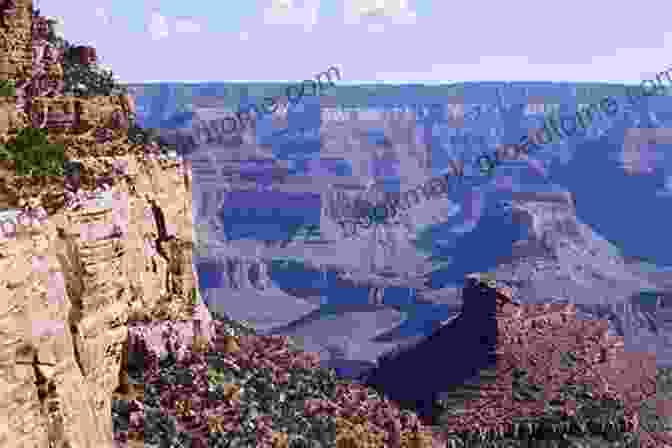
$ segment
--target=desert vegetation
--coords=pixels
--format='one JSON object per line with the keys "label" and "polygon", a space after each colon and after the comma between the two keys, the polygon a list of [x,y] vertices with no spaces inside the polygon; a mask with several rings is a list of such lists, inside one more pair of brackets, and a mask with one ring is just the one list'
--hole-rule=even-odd
{"label": "desert vegetation", "polygon": [[58,143],[49,143],[46,130],[27,127],[20,130],[17,135],[12,138],[4,146],[0,146],[0,160],[8,160],[12,162],[18,176],[33,176],[37,177],[52,176],[62,176],[65,162],[65,149],[63,145]]}
{"label": "desert vegetation", "polygon": [[[117,397],[113,405],[115,435],[121,441],[159,446],[226,447],[406,447],[517,447],[541,446],[568,447],[662,447],[665,440],[657,438],[669,423],[660,413],[660,401],[672,396],[672,369],[659,369],[657,378],[658,396],[643,401],[641,407],[641,432],[632,432],[622,400],[602,396],[590,385],[569,380],[561,386],[558,397],[545,403],[535,416],[510,416],[508,426],[498,431],[451,431],[442,418],[459,411],[461,404],[448,400],[436,400],[434,422],[424,422],[412,409],[401,406],[360,382],[339,379],[333,370],[320,368],[316,356],[302,351],[290,338],[259,336],[253,329],[222,314],[213,313],[218,334],[210,346],[196,342],[190,355],[181,360],[171,351],[160,357],[153,357],[150,350],[129,351],[131,381],[141,393],[137,397]],[[512,400],[520,406],[527,406],[544,395],[545,387],[526,368],[516,367],[512,373]],[[561,354],[561,362],[569,369],[581,363],[579,354],[568,352]],[[488,415],[488,408],[483,408],[483,419]]]}

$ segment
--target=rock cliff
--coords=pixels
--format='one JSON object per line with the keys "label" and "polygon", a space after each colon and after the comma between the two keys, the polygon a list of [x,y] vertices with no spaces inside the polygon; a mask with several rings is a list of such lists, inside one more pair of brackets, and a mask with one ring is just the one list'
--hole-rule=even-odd
{"label": "rock cliff", "polygon": [[[180,159],[162,160],[149,154],[146,145],[133,145],[125,138],[133,107],[125,97],[71,97],[63,95],[58,82],[48,88],[37,82],[45,76],[59,82],[62,71],[49,69],[60,60],[40,38],[45,19],[32,9],[31,0],[17,0],[15,10],[2,12],[7,27],[0,32],[4,38],[0,44],[0,60],[6,64],[0,70],[4,77],[16,81],[17,95],[3,99],[14,117],[0,131],[3,143],[13,139],[24,125],[47,129],[49,141],[63,144],[66,157],[78,167],[64,176],[20,177],[13,174],[12,161],[2,160],[1,202],[12,211],[0,230],[0,391],[0,445],[40,447],[113,447],[111,404],[113,392],[130,388],[125,372],[130,350],[142,340],[157,352],[165,348],[160,336],[170,326],[177,338],[189,341],[199,333],[208,340],[211,334],[210,314],[198,297],[198,284],[192,261],[193,240],[189,172]],[[18,51],[33,44],[34,53]]]}
{"label": "rock cliff", "polygon": [[[198,289],[192,261],[191,208],[178,163],[138,162],[132,155],[128,159],[130,184],[118,183],[104,196],[85,201],[79,210],[64,210],[50,215],[38,229],[18,229],[2,241],[2,296],[7,298],[2,315],[2,366],[6,402],[0,406],[9,421],[9,437],[31,446],[49,446],[47,442],[67,441],[73,446],[110,446],[112,434],[110,408],[112,392],[125,384],[123,360],[129,346],[129,339],[161,337],[163,320],[175,321],[181,337],[192,337],[196,318],[208,335],[209,313],[202,303],[188,300]],[[165,254],[165,260],[154,247],[156,227],[149,205],[139,195],[152,192],[163,213],[174,240],[159,243]],[[39,394],[43,388],[48,395]]]}
{"label": "rock cliff", "polygon": [[652,291],[662,298],[670,287],[664,282],[669,276],[649,276],[633,267],[633,263],[625,258],[616,246],[598,234],[576,216],[574,198],[567,192],[530,193],[511,193],[510,212],[513,220],[529,229],[527,237],[516,242],[510,255],[499,259],[495,273],[498,280],[509,282],[517,287],[523,300],[528,303],[556,302],[561,301],[574,303],[581,317],[605,319],[609,322],[610,331],[625,338],[626,345],[630,350],[655,352],[660,366],[669,366],[672,352],[669,343],[669,329],[665,317],[668,307],[663,300],[648,307],[641,298],[641,291]]}
{"label": "rock cliff", "polygon": [[[496,281],[492,275],[468,275],[463,293],[464,303],[461,314],[425,339],[386,356],[368,376],[366,383],[392,398],[417,409],[428,419],[453,434],[479,433],[490,439],[518,433],[516,422],[524,418],[548,416],[553,413],[552,406],[559,406],[567,416],[573,415],[571,407],[577,404],[565,395],[572,383],[591,387],[591,400],[620,400],[624,407],[617,423],[622,430],[638,432],[638,411],[643,401],[656,398],[656,364],[654,355],[624,351],[623,337],[609,335],[606,321],[578,319],[573,304],[522,304],[516,297],[516,289]],[[550,429],[534,422],[528,431],[530,435]]]}

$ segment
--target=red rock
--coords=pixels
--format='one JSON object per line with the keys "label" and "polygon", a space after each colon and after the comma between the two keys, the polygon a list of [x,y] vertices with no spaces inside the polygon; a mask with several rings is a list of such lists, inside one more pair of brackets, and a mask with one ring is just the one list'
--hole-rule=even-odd
{"label": "red rock", "polygon": [[77,61],[81,64],[85,65],[89,65],[97,62],[96,48],[88,46],[78,46],[73,48],[72,49],[73,55]]}
{"label": "red rock", "polygon": [[[490,369],[494,372],[475,380],[481,384],[474,394],[462,399],[465,413],[444,419],[442,425],[458,432],[467,431],[485,425],[494,430],[513,416],[534,416],[544,413],[544,404],[556,396],[561,385],[570,380],[592,386],[596,397],[623,397],[627,415],[637,414],[640,401],[651,395],[647,385],[655,378],[655,359],[644,354],[624,353],[622,338],[607,335],[607,321],[577,319],[575,306],[562,304],[540,305],[517,304],[512,290],[470,276],[463,290],[464,307],[459,318],[442,327],[425,340],[388,361],[370,375],[370,382],[392,398],[404,400],[404,389],[416,395],[425,388],[427,394],[458,389],[461,383],[450,383],[456,364],[447,362],[445,369],[435,363],[438,351],[448,360],[459,359],[461,364],[472,362],[484,362],[479,356],[466,357],[491,343],[487,349],[491,362],[490,366],[476,364],[471,368],[485,372]],[[530,380],[544,386],[543,400],[511,404],[512,371],[515,367],[527,370]],[[404,379],[406,370],[411,368],[415,382],[413,387],[396,383],[386,372]],[[560,363],[561,355],[572,351],[577,357],[574,367],[563,367]],[[497,336],[491,341],[493,329]],[[481,419],[487,414],[486,424]],[[460,379],[454,376],[452,382]],[[629,417],[634,423],[636,417]]]}

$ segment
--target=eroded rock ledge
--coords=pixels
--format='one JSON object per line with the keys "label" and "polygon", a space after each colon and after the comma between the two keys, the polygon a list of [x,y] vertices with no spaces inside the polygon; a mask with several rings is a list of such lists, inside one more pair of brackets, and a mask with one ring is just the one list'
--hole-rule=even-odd
{"label": "eroded rock ledge", "polygon": [[[136,337],[161,342],[151,346],[160,351],[163,346],[162,333],[166,320],[170,320],[176,337],[191,339],[198,330],[209,339],[211,318],[207,309],[200,301],[191,302],[192,294],[198,290],[192,259],[190,192],[185,188],[179,163],[143,162],[128,156],[129,174],[135,185],[135,193],[130,192],[128,182],[119,182],[102,198],[85,202],[81,210],[64,210],[49,217],[38,227],[18,226],[16,233],[0,241],[0,294],[3,298],[0,315],[0,330],[2,334],[0,370],[4,392],[0,421],[8,421],[8,439],[27,446],[48,447],[50,442],[67,442],[73,447],[112,446],[111,407],[112,392],[126,383],[122,358]],[[162,244],[167,261],[142,243],[158,231],[144,194],[152,194],[175,238]]]}
{"label": "eroded rock ledge", "polygon": [[[153,351],[165,349],[163,331],[169,326],[174,339],[191,346],[195,334],[209,344],[212,329],[210,314],[198,297],[198,285],[192,260],[191,172],[181,160],[155,157],[156,145],[131,143],[128,129],[135,111],[132,96],[122,95],[77,97],[64,94],[64,54],[49,37],[49,21],[33,8],[32,0],[15,0],[1,8],[4,27],[0,27],[0,79],[13,81],[16,94],[0,98],[0,145],[11,141],[26,127],[45,129],[49,143],[63,145],[65,158],[79,167],[79,174],[16,176],[15,161],[0,160],[0,207],[5,208],[0,233],[0,446],[89,448],[113,446],[111,407],[113,392],[129,387],[126,372],[128,353],[141,337]],[[83,57],[80,64],[92,64],[90,57]]]}

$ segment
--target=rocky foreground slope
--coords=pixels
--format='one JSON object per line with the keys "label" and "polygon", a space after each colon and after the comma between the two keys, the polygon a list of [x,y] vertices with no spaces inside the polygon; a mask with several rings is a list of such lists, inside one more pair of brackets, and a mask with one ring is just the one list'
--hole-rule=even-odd
{"label": "rocky foreground slope", "polygon": [[512,289],[474,275],[463,293],[468,302],[460,316],[417,344],[385,359],[363,384],[339,379],[331,371],[319,367],[319,356],[300,350],[286,337],[260,335],[225,316],[215,315],[213,345],[195,344],[190,348],[172,338],[174,333],[166,327],[167,344],[162,340],[138,340],[129,351],[130,392],[114,402],[115,438],[127,446],[240,446],[277,447],[310,446],[360,447],[529,446],[531,439],[541,446],[545,441],[591,443],[595,446],[671,447],[669,428],[672,412],[667,405],[672,389],[672,373],[656,369],[653,357],[624,351],[622,338],[607,335],[606,322],[576,319],[574,305],[522,305],[514,298]]}
{"label": "rocky foreground slope", "polygon": [[468,278],[463,291],[464,306],[460,315],[420,342],[390,354],[368,375],[365,383],[391,398],[420,412],[423,417],[455,440],[473,437],[496,441],[507,437],[518,438],[520,430],[539,439],[566,439],[569,434],[597,433],[616,441],[624,432],[640,433],[642,446],[659,446],[672,443],[672,432],[650,433],[650,426],[640,428],[640,415],[643,403],[652,400],[657,404],[658,417],[669,425],[672,413],[659,402],[655,355],[625,351],[622,337],[609,335],[606,321],[578,319],[573,304],[523,304],[516,300],[513,289],[487,275],[475,275]]}

